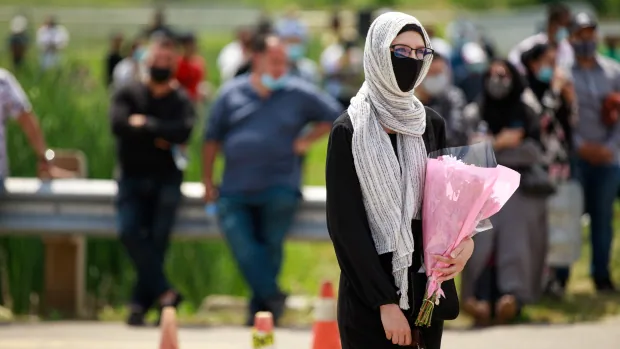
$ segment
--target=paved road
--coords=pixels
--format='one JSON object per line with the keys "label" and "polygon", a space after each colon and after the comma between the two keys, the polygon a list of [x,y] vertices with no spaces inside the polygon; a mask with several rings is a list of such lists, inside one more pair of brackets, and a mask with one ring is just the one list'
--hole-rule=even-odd
{"label": "paved road", "polygon": [[[449,331],[445,333],[443,348],[448,349],[547,349],[551,348],[574,349],[592,348],[603,349],[618,349],[620,341],[620,317],[600,323],[559,326],[532,326],[504,327],[478,331]],[[14,325],[0,326],[0,349],[109,349],[156,349],[159,339],[159,334],[156,329],[129,329],[120,324],[108,323],[76,323],[63,322],[29,325]],[[181,349],[250,349],[249,330],[240,328],[222,327],[220,328],[182,328],[179,334]],[[310,348],[310,331],[281,330],[276,332],[276,344],[279,349],[297,349]]]}

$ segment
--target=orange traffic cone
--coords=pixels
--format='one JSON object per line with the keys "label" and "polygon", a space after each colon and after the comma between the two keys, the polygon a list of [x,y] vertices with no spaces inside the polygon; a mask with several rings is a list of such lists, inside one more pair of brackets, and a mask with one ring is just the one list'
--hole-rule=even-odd
{"label": "orange traffic cone", "polygon": [[326,282],[322,285],[320,297],[315,306],[314,316],[315,320],[313,328],[313,342],[312,349],[340,349],[341,347],[338,326],[336,316],[336,304],[333,286],[331,282]]}
{"label": "orange traffic cone", "polygon": [[161,336],[160,349],[179,349],[178,340],[177,328],[176,309],[170,306],[171,307],[165,307],[162,312],[161,325]]}
{"label": "orange traffic cone", "polygon": [[271,349],[275,348],[274,343],[274,325],[272,313],[268,312],[258,312],[255,316],[254,326],[252,334],[253,349]]}

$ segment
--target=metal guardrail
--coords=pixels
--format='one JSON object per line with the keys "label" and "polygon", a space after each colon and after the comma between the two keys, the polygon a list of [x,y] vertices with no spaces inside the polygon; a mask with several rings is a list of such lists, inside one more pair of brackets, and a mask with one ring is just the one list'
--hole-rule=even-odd
{"label": "metal guardrail", "polygon": [[[115,181],[108,180],[66,179],[46,182],[31,178],[9,178],[5,180],[6,193],[0,199],[0,234],[30,234],[50,236],[75,235],[113,237],[117,233],[114,201],[117,189]],[[174,230],[176,237],[187,238],[218,238],[220,234],[216,222],[207,218],[202,200],[204,189],[201,183],[183,183],[182,188],[183,198]],[[304,187],[303,192],[303,200],[290,235],[291,239],[306,240],[329,240],[326,226],[325,207],[325,189],[321,187]]]}
{"label": "metal guardrail", "polygon": [[[35,31],[48,15],[52,14],[56,16],[62,24],[66,26],[72,37],[82,37],[105,38],[112,32],[118,31],[133,32],[141,29],[152,20],[153,8],[149,6],[138,7],[114,6],[43,6],[29,7],[0,5],[0,35],[2,31],[2,26],[8,27],[7,23],[17,12],[26,15],[29,19],[31,28]],[[260,9],[246,6],[241,2],[224,4],[185,4],[175,4],[166,6],[166,19],[169,24],[179,29],[213,33],[226,33],[230,35],[237,26],[255,23],[261,13]],[[319,33],[326,28],[333,12],[324,10],[304,10],[299,13],[301,19],[309,26],[310,30]],[[454,10],[433,10],[415,9],[407,12],[424,19],[424,23],[446,23],[453,18]],[[340,12],[343,28],[354,28],[357,22],[356,11],[344,10]],[[276,19],[286,9],[281,9],[271,13]]]}

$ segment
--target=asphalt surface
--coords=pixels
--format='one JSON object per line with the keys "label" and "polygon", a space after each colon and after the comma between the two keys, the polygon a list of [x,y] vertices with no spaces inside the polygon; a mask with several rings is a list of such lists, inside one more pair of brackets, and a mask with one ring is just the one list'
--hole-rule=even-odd
{"label": "asphalt surface", "polygon": [[[484,330],[468,331],[446,331],[444,335],[443,349],[553,349],[557,348],[570,349],[594,348],[601,349],[620,349],[620,317],[601,322],[571,325],[543,325],[498,327]],[[109,349],[135,349],[158,348],[160,337],[158,330],[154,328],[140,329],[130,329],[122,324],[114,323],[74,322],[58,322],[52,323],[0,325],[0,349]],[[231,327],[195,328],[182,327],[179,332],[180,349],[251,349],[250,333],[248,329]],[[276,349],[299,349],[311,347],[311,330],[276,330]]]}

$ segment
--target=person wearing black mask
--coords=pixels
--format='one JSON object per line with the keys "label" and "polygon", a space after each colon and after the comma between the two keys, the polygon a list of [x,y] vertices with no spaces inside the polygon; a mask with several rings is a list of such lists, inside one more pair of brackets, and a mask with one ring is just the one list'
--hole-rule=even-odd
{"label": "person wearing black mask", "polygon": [[609,267],[613,235],[613,206],[620,184],[620,168],[618,164],[620,153],[620,126],[616,119],[607,117],[603,110],[604,101],[620,91],[620,68],[617,63],[597,53],[597,22],[594,16],[582,11],[574,17],[571,29],[570,42],[574,49],[576,62],[572,70],[578,104],[579,116],[574,135],[574,140],[577,153],[577,174],[584,188],[585,200],[585,209],[591,218],[590,233],[592,249],[591,275],[598,292],[615,292],[616,288],[611,278]]}
{"label": "person wearing black mask", "polygon": [[117,204],[120,238],[138,274],[130,305],[130,315],[127,321],[129,325],[139,326],[144,324],[144,316],[151,306],[157,303],[161,307],[178,305],[183,297],[169,284],[164,273],[165,255],[181,197],[182,170],[176,166],[170,144],[183,144],[188,140],[195,121],[195,114],[191,100],[173,79],[178,61],[178,56],[174,42],[162,37],[151,43],[146,63],[150,75],[146,80],[121,86],[113,96],[110,110],[111,128],[116,139],[119,168]]}
{"label": "person wearing black mask", "polygon": [[445,297],[434,310],[430,327],[419,328],[414,324],[424,297],[427,276],[420,272],[424,248],[422,238],[421,203],[424,190],[425,168],[428,153],[446,147],[446,125],[442,117],[422,104],[414,95],[414,91],[424,80],[433,59],[433,52],[427,32],[416,18],[399,12],[388,12],[379,16],[372,24],[368,32],[364,54],[365,81],[346,112],[335,121],[330,136],[326,160],[327,224],[341,270],[338,300],[338,321],[343,349],[363,348],[384,349],[408,346],[440,349],[444,320],[452,320],[458,315],[459,305],[453,278],[464,268],[474,248],[473,239],[467,239],[460,244],[452,258],[434,257],[449,266],[439,270]]}
{"label": "person wearing black mask", "polygon": [[547,227],[546,200],[549,194],[547,187],[541,189],[530,184],[534,178],[544,183],[548,174],[542,167],[542,148],[540,143],[539,116],[527,101],[532,93],[514,65],[503,59],[491,62],[490,68],[484,78],[484,93],[476,103],[477,118],[488,127],[488,139],[493,142],[497,163],[521,172],[521,183],[519,188],[502,209],[491,220],[494,230],[493,234],[479,234],[474,237],[476,249],[463,274],[461,295],[464,300],[464,310],[475,318],[477,326],[489,325],[493,319],[498,323],[507,323],[516,318],[522,305],[536,301],[541,295],[543,274],[547,249]]}

